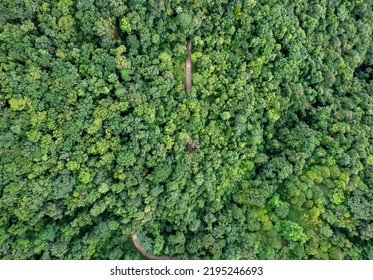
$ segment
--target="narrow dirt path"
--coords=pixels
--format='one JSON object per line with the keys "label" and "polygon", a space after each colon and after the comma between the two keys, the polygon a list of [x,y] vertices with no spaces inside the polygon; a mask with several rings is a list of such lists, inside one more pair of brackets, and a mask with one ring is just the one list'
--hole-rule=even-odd
{"label": "narrow dirt path", "polygon": [[136,234],[134,235],[132,235],[131,238],[133,243],[142,256],[143,256],[147,259],[152,260],[178,260],[181,258],[176,257],[158,256],[151,255],[147,254],[145,250],[144,250],[139,242]]}
{"label": "narrow dirt path", "polygon": [[191,61],[192,45],[191,40],[188,40],[187,43],[186,47],[187,49],[187,55],[185,65],[185,89],[188,94],[192,87],[192,65]]}
{"label": "narrow dirt path", "polygon": [[[186,44],[187,53],[185,65],[185,86],[186,94],[187,92],[188,94],[192,87],[192,66],[191,59],[192,47],[192,43],[190,39],[189,39]],[[160,256],[148,255],[139,242],[136,233],[131,236],[132,241],[134,245],[140,253],[143,256],[147,259],[152,260],[178,260],[181,258],[176,257]],[[193,149],[197,147],[199,143],[198,142],[194,142],[188,145],[188,151],[192,153]]]}

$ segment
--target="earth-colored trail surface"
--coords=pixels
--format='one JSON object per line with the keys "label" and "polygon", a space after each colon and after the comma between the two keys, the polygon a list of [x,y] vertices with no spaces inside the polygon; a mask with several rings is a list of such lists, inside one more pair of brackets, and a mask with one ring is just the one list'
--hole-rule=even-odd
{"label": "earth-colored trail surface", "polygon": [[[191,90],[192,86],[192,68],[191,59],[192,45],[191,40],[188,40],[186,45],[187,51],[187,55],[185,65],[185,88],[187,93]],[[145,250],[144,250],[139,242],[136,234],[135,234],[131,236],[132,241],[134,245],[141,254],[141,255],[150,260],[178,260],[181,259],[177,257],[157,256],[147,254]],[[192,152],[194,148],[198,146],[198,142],[194,143],[192,143],[188,145],[188,152]]]}
{"label": "earth-colored trail surface", "polygon": [[191,59],[192,45],[191,40],[188,40],[187,43],[186,47],[187,49],[187,55],[185,65],[185,88],[187,93],[191,90],[192,86],[192,66]]}
{"label": "earth-colored trail surface", "polygon": [[177,257],[158,256],[155,256],[147,254],[139,242],[136,234],[135,234],[131,236],[132,241],[137,249],[141,254],[141,255],[150,260],[179,260],[179,258]]}

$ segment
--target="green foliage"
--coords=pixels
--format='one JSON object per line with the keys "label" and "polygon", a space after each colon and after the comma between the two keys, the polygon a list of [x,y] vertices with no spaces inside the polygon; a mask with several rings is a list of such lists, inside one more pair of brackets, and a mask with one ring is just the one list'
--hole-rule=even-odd
{"label": "green foliage", "polygon": [[285,223],[284,221],[283,227],[281,232],[284,239],[290,241],[298,242],[298,241],[302,244],[304,244],[307,240],[308,239],[306,235],[303,231],[303,228],[298,225],[297,223],[286,221]]}
{"label": "green foliage", "polygon": [[[373,10],[367,1],[153,1],[47,1],[3,0],[0,6],[0,259],[137,259],[141,257],[131,242],[130,235],[136,233],[148,254],[200,259],[373,259],[373,165],[372,54]],[[193,87],[189,94],[185,93],[184,81],[185,45],[188,39],[192,40]],[[198,145],[189,153],[187,146],[198,141]]]}
{"label": "green foliage", "polygon": [[126,17],[124,17],[120,19],[120,29],[124,32],[130,33],[132,29],[131,30],[131,25],[129,21]]}

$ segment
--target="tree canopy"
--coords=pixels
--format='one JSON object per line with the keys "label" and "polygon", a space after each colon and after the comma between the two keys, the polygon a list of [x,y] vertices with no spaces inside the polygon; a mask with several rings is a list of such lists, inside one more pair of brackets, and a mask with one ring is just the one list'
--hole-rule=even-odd
{"label": "tree canopy", "polygon": [[[142,257],[130,240],[135,233],[146,251],[151,255],[211,259],[373,259],[373,43],[373,13],[371,1],[329,0],[312,1],[264,0],[187,0],[81,0],[41,1],[1,0],[0,8],[0,259],[137,259]],[[186,41],[192,41],[193,86],[189,93],[185,92]],[[199,142],[190,152],[187,145]]]}

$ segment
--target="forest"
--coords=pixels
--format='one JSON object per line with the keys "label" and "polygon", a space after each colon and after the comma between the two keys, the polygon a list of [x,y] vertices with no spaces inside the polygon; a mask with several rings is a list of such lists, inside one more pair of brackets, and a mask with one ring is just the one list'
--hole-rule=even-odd
{"label": "forest", "polygon": [[[0,0],[0,259],[73,260],[105,259],[112,260],[145,259],[133,242],[134,236],[148,255],[185,259],[340,260],[344,259],[373,260],[373,0],[69,0]],[[188,39],[191,43],[192,87],[186,91],[185,68]]]}

